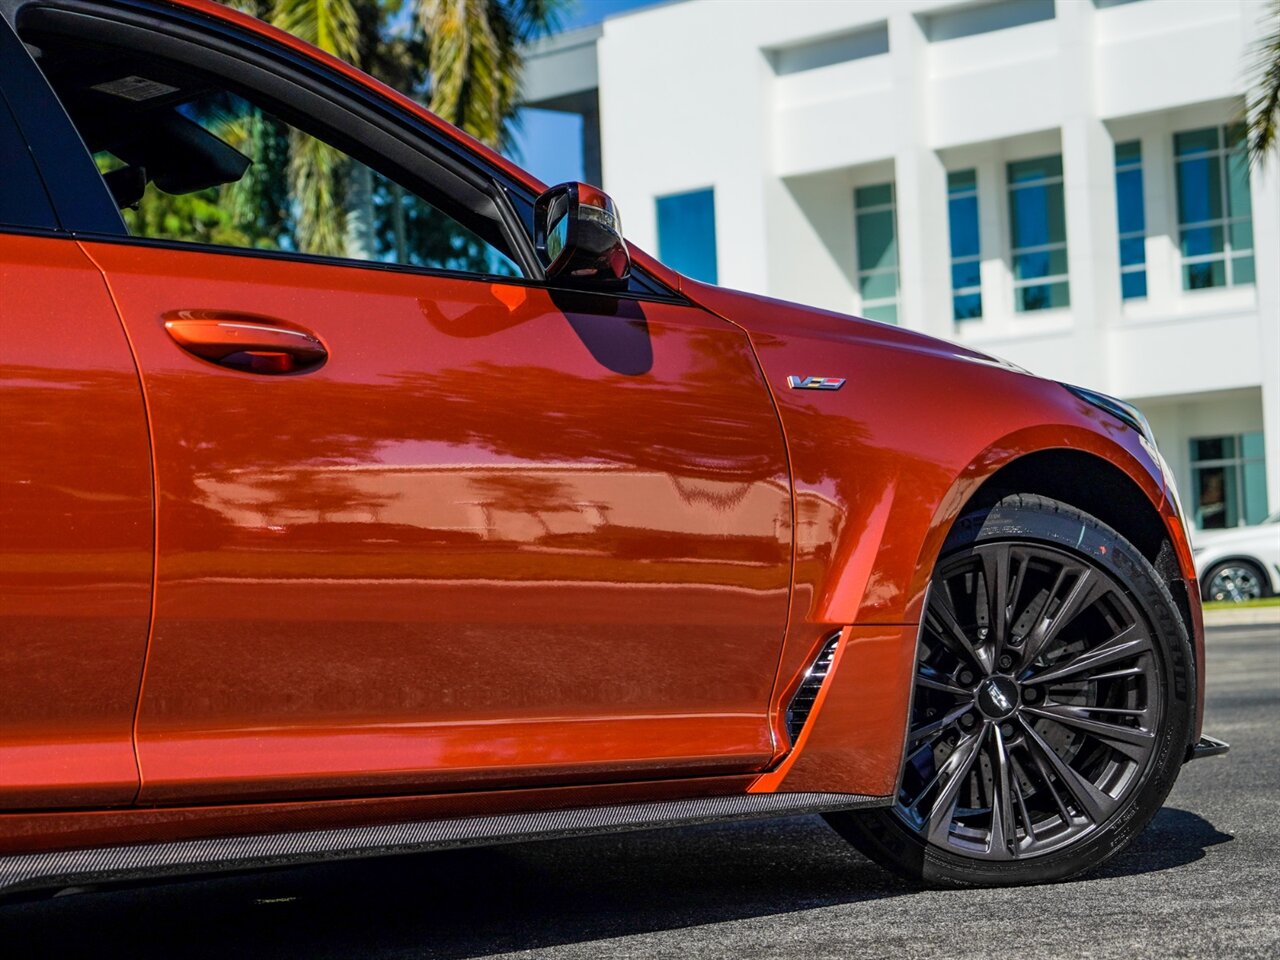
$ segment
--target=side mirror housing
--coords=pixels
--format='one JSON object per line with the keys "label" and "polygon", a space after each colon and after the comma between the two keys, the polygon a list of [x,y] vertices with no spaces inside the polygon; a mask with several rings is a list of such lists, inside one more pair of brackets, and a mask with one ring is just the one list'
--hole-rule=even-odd
{"label": "side mirror housing", "polygon": [[537,199],[534,212],[535,246],[549,279],[580,288],[615,289],[625,286],[630,274],[631,262],[615,205],[609,196],[599,189],[581,182],[569,182],[552,187]]}

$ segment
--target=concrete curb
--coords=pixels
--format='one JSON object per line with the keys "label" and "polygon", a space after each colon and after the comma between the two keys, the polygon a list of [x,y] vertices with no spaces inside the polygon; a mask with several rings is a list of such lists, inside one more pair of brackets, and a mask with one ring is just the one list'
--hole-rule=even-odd
{"label": "concrete curb", "polygon": [[1280,606],[1234,609],[1217,609],[1204,611],[1204,621],[1206,626],[1245,625],[1275,625],[1280,626]]}

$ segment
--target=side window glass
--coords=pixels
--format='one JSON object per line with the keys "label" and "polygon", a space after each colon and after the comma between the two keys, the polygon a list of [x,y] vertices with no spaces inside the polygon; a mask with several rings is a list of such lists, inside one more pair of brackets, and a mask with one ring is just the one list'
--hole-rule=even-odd
{"label": "side window glass", "polygon": [[46,193],[25,140],[20,133],[4,98],[0,94],[0,172],[0,226],[53,229],[57,224]]}
{"label": "side window glass", "polygon": [[100,84],[97,93],[126,102],[150,83],[168,103],[152,109],[121,111],[121,121],[91,139],[94,156],[132,236],[405,265],[487,275],[518,276],[521,272],[509,255],[439,209],[364,163],[235,94],[219,89],[175,102],[145,77],[130,77],[115,86]]}
{"label": "side window glass", "polygon": [[[0,92],[0,173],[0,227],[34,227],[44,229],[53,229],[59,226],[33,159],[4,94]],[[0,47],[0,55],[9,56],[9,51]],[[9,40],[9,37],[0,37],[0,45]],[[6,31],[5,23],[0,23],[0,31]]]}

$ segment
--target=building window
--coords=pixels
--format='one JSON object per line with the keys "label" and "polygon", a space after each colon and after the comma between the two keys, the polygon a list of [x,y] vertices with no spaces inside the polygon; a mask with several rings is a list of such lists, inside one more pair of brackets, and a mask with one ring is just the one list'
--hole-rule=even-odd
{"label": "building window", "polygon": [[1261,522],[1267,515],[1267,500],[1263,435],[1260,431],[1246,434],[1191,439],[1192,488],[1195,494],[1194,520],[1198,529],[1226,528]]}
{"label": "building window", "polygon": [[1174,134],[1183,289],[1187,290],[1254,283],[1254,266],[1251,203],[1247,152],[1241,129],[1237,127],[1212,127]]}
{"label": "building window", "polygon": [[1115,144],[1116,188],[1122,299],[1146,298],[1147,286],[1145,255],[1145,221],[1141,145],[1138,140]]}
{"label": "building window", "polygon": [[656,198],[659,258],[670,267],[692,278],[713,284],[718,283],[714,195],[712,188]]}
{"label": "building window", "polygon": [[1054,155],[1009,163],[1007,167],[1010,215],[1011,253],[1016,311],[1023,312],[1068,306],[1070,302],[1067,269],[1067,253],[1061,156]]}
{"label": "building window", "polygon": [[890,323],[898,323],[898,308],[897,301],[899,284],[896,236],[894,188],[892,182],[855,189],[855,218],[859,291],[862,303],[861,308],[863,317]]}
{"label": "building window", "polygon": [[980,280],[981,252],[978,213],[976,170],[970,169],[948,173],[948,204],[951,260],[951,278],[953,297],[953,314],[956,322],[982,317],[982,302]]}

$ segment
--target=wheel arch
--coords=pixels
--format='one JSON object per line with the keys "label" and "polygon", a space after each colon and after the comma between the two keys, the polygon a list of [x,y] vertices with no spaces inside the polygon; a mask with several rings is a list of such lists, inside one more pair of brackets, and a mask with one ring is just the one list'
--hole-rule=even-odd
{"label": "wheel arch", "polygon": [[975,509],[993,505],[1003,497],[1015,493],[1039,494],[1080,509],[1107,524],[1131,542],[1155,568],[1170,589],[1189,635],[1194,636],[1195,630],[1185,583],[1172,539],[1158,506],[1134,479],[1114,462],[1094,453],[1072,448],[1051,448],[1032,451],[1006,462],[986,477],[961,505],[956,517]]}
{"label": "wheel arch", "polygon": [[[957,518],[979,508],[995,505],[1003,496],[1019,492],[1046,496],[1088,513],[1120,533],[1150,562],[1167,586],[1191,643],[1198,690],[1202,688],[1203,654],[1198,607],[1201,595],[1198,578],[1194,580],[1196,593],[1193,598],[1178,556],[1178,550],[1158,504],[1127,471],[1103,455],[1078,449],[1057,447],[1032,451],[1007,461],[986,476],[966,497],[947,524],[948,531]],[[1196,698],[1192,743],[1200,734],[1201,693]]]}

